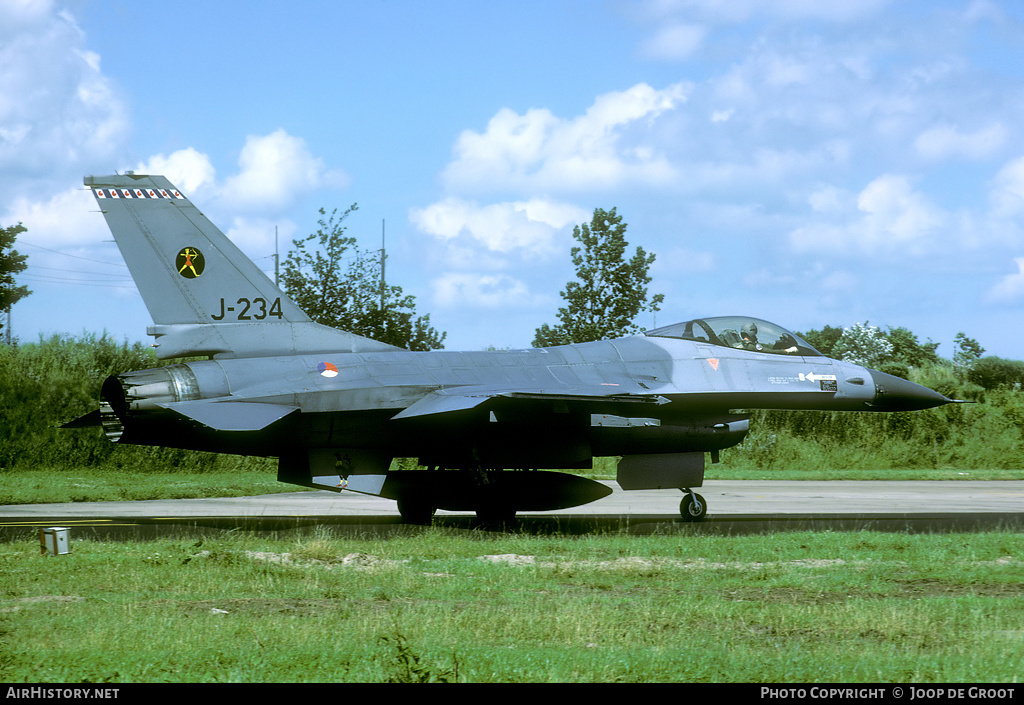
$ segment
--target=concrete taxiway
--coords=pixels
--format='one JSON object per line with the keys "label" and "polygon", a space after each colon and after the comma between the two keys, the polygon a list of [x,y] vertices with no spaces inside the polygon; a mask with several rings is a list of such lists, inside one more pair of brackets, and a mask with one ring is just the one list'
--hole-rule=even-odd
{"label": "concrete taxiway", "polygon": [[[1024,481],[963,481],[708,481],[699,491],[710,505],[707,520],[697,525],[680,521],[678,511],[682,493],[676,490],[622,491],[615,482],[608,482],[614,493],[598,501],[574,509],[520,514],[517,529],[542,533],[585,533],[606,530],[646,533],[680,531],[708,533],[742,533],[789,530],[973,531],[995,529],[1024,530]],[[78,537],[126,539],[239,530],[275,534],[324,528],[345,533],[377,534],[422,529],[402,525],[394,501],[359,494],[312,491],[233,498],[71,503],[0,506],[0,540],[23,538],[49,526],[70,526]],[[479,528],[473,513],[438,511],[434,524],[457,528]]]}

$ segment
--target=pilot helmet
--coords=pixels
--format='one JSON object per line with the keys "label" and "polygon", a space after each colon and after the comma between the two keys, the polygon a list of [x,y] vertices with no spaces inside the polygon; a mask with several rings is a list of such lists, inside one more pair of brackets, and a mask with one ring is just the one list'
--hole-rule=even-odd
{"label": "pilot helmet", "polygon": [[756,336],[758,330],[756,324],[752,322],[748,322],[742,325],[741,331],[743,336],[749,338],[757,337]]}

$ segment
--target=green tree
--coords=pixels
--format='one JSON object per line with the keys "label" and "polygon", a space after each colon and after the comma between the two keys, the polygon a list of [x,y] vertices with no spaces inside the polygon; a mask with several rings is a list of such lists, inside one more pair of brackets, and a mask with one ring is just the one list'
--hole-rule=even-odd
{"label": "green tree", "polygon": [[897,376],[906,376],[911,368],[918,368],[928,364],[937,364],[941,361],[936,352],[939,344],[929,340],[922,344],[915,333],[904,327],[889,327],[886,332],[865,323],[845,328],[826,325],[820,330],[814,329],[798,334],[825,356],[853,361],[868,360],[872,362],[860,364],[891,365],[893,370],[883,370],[896,374],[895,370],[902,370]]}
{"label": "green tree", "polygon": [[967,373],[967,380],[988,390],[1003,387],[1015,387],[1019,389],[1024,382],[1024,361],[1003,359],[995,356],[988,356],[977,359]]}
{"label": "green tree", "polygon": [[67,430],[58,426],[97,408],[102,383],[108,375],[169,364],[175,361],[158,361],[151,347],[139,343],[117,342],[106,334],[84,333],[77,337],[58,334],[14,347],[0,346],[0,426],[5,432],[0,435],[0,473],[15,468],[84,466],[113,460],[132,466],[133,473],[155,468],[152,461],[161,457],[160,469],[175,467],[183,470],[210,462],[213,456],[158,448],[126,446],[111,443],[97,429]]}
{"label": "green tree", "polygon": [[920,367],[927,364],[937,364],[940,360],[936,353],[939,343],[934,343],[929,339],[927,343],[920,343],[916,335],[904,327],[889,327],[886,336],[892,346],[891,361],[904,364],[910,367]]}
{"label": "green tree", "polygon": [[833,350],[836,344],[843,335],[843,328],[826,325],[820,330],[813,329],[803,333],[798,333],[798,335],[809,343],[816,349],[824,355],[828,357],[834,357]]}
{"label": "green tree", "polygon": [[885,334],[876,327],[867,323],[857,323],[845,329],[842,336],[836,343],[833,349],[833,356],[849,362],[870,367],[876,367],[892,358],[893,346]]}
{"label": "green tree", "polygon": [[597,207],[589,224],[574,227],[573,238],[580,243],[571,250],[572,261],[576,268],[577,280],[569,282],[560,294],[567,304],[559,309],[557,326],[544,324],[536,330],[533,347],[542,347],[615,338],[636,333],[641,329],[633,321],[643,311],[658,311],[664,296],[658,293],[648,301],[649,268],[656,258],[638,246],[631,260],[626,259],[627,242],[625,236],[627,226],[613,207],[609,212]]}
{"label": "green tree", "polygon": [[0,229],[0,311],[8,311],[12,305],[32,292],[25,286],[16,286],[15,275],[25,270],[28,266],[26,262],[27,256],[18,253],[13,247],[18,235],[27,230],[20,222],[16,225]]}
{"label": "green tree", "polygon": [[354,204],[339,216],[336,208],[329,216],[321,208],[318,232],[293,242],[293,247],[283,264],[281,283],[286,293],[316,322],[407,349],[424,351],[442,347],[446,333],[440,333],[430,325],[429,314],[416,316],[414,296],[404,294],[400,286],[383,283],[380,270],[383,261],[376,254],[358,249],[356,238],[346,235],[346,219],[359,208]]}
{"label": "green tree", "polygon": [[965,332],[958,332],[954,339],[954,352],[953,359],[954,367],[963,372],[969,372],[977,361],[986,350],[975,340],[966,336]]}

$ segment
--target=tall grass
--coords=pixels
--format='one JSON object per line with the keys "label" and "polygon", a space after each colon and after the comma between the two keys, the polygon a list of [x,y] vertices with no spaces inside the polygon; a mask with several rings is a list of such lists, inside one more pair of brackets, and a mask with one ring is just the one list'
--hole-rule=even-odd
{"label": "tall grass", "polygon": [[139,343],[117,342],[105,334],[84,333],[81,337],[57,335],[12,347],[0,345],[0,472],[42,468],[64,470],[88,467],[135,473],[176,471],[198,472],[239,467],[236,459],[219,459],[216,454],[191,452],[174,449],[120,446],[110,443],[98,429],[70,430],[58,428],[62,424],[98,408],[100,388],[108,375],[169,364],[158,360],[152,350]]}
{"label": "tall grass", "polygon": [[0,678],[8,682],[251,681],[680,682],[1004,682],[1018,680],[1024,663],[1024,565],[1019,558],[1019,534],[899,535],[864,533],[794,533],[739,537],[594,535],[584,538],[470,535],[428,529],[418,535],[384,540],[337,539],[326,533],[294,541],[231,536],[202,542],[162,540],[135,545],[73,541],[71,555],[43,558],[29,541],[0,545]]}
{"label": "tall grass", "polygon": [[751,432],[741,445],[723,454],[723,469],[729,471],[758,469],[762,471],[806,469],[808,474],[844,470],[908,469],[913,470],[1003,470],[1018,473],[1024,468],[1024,394],[1019,389],[1004,386],[987,390],[962,379],[950,366],[935,365],[913,371],[910,379],[956,399],[968,400],[973,403],[947,405],[922,411],[889,413],[757,411],[751,416]]}

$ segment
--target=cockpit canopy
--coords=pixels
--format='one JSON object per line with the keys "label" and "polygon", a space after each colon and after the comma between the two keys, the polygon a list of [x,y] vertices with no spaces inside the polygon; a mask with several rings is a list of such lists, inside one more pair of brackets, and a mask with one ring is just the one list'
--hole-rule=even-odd
{"label": "cockpit canopy", "polygon": [[758,319],[740,316],[726,316],[691,320],[645,332],[646,336],[674,338],[720,346],[772,354],[804,356],[821,356],[823,355],[798,336],[772,323]]}

